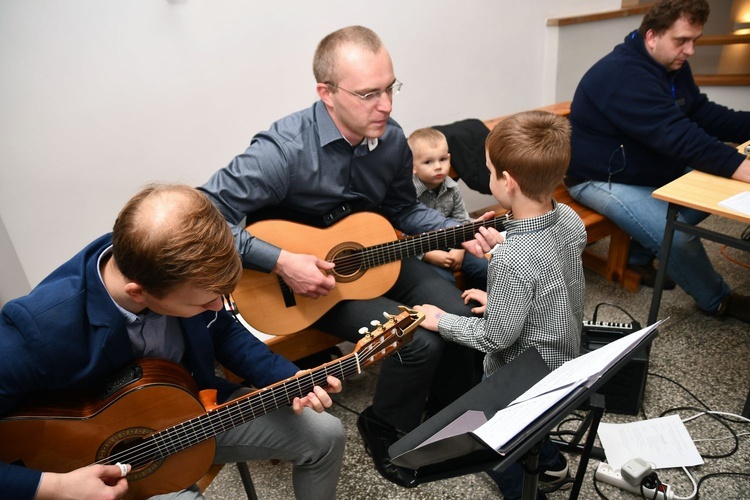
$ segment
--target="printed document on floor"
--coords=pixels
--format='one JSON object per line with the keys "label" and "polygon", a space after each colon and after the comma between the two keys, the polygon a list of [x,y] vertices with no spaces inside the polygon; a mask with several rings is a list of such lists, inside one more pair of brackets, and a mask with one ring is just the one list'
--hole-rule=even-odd
{"label": "printed document on floor", "polygon": [[695,445],[679,415],[675,415],[623,424],[599,423],[598,436],[604,449],[609,464],[615,469],[619,469],[630,460],[636,458],[641,458],[653,464],[658,469],[700,465],[704,463]]}

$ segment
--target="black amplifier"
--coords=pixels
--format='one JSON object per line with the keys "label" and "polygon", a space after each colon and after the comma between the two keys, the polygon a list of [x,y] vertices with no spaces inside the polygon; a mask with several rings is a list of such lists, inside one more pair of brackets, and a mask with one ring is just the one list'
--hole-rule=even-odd
{"label": "black amplifier", "polygon": [[[647,375],[649,354],[647,345],[635,350],[634,357],[617,372],[597,391],[605,397],[605,408],[607,412],[624,414],[637,415],[641,407]],[[581,349],[581,354],[587,353],[629,334],[642,329],[638,322],[628,323],[617,323],[584,321],[582,326]]]}

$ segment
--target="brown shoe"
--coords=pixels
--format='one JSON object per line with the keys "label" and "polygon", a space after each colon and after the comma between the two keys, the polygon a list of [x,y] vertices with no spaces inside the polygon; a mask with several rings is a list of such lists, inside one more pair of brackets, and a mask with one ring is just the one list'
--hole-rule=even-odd
{"label": "brown shoe", "polygon": [[[657,270],[654,266],[652,262],[646,265],[630,265],[629,268],[637,273],[641,276],[641,284],[646,287],[654,288],[657,274]],[[663,290],[672,290],[676,287],[676,283],[671,278],[668,274],[664,277]]]}
{"label": "brown shoe", "polygon": [[724,314],[726,315],[747,323],[750,323],[750,296],[735,293],[726,298],[727,306]]}

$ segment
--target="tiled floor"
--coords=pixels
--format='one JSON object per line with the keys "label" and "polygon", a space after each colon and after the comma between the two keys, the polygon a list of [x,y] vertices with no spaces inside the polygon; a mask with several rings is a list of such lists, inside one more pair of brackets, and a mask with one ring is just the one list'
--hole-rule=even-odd
{"label": "tiled floor", "polygon": [[[679,289],[664,292],[660,318],[671,318],[661,330],[652,347],[642,413],[638,416],[605,413],[604,422],[624,423],[657,416],[673,408],[700,405],[693,397],[665,376],[682,385],[713,410],[740,414],[750,387],[750,325],[731,319],[720,320],[706,316],[697,310],[692,299]],[[336,397],[337,404],[330,411],[342,420],[348,436],[345,461],[338,489],[340,499],[483,499],[500,498],[497,488],[485,474],[477,474],[421,485],[413,489],[404,489],[383,479],[378,475],[365,451],[356,428],[356,413],[369,404],[376,377],[375,371],[369,370],[345,382],[344,392]],[[634,294],[607,283],[598,276],[587,272],[586,304],[584,318],[591,320],[597,304],[607,302],[615,304],[630,313],[636,320],[645,325],[650,306],[652,290],[646,287]],[[262,500],[293,499],[289,464],[249,463],[258,496]],[[737,451],[727,458],[706,458],[704,465],[690,469],[697,479],[716,472],[738,472],[750,474],[750,424],[728,423],[736,433],[742,433]],[[734,441],[726,427],[708,416],[685,423],[694,441],[717,439],[722,440],[697,442],[698,450],[705,455],[723,455],[733,451]],[[733,289],[750,295],[750,269],[731,262],[729,258],[750,264],[750,255],[728,248],[724,257],[720,244],[705,242],[706,247],[715,266]],[[750,477],[731,478],[720,477],[706,480],[701,486],[701,499],[750,499]],[[226,466],[205,494],[210,500],[241,499],[244,495],[236,468]],[[689,497],[694,487],[681,469],[659,470],[661,480],[671,485],[678,497]],[[738,222],[711,217],[703,224],[739,237],[745,226]],[[593,473],[598,462],[594,460],[589,463],[580,499],[598,499],[593,484]],[[597,320],[630,322],[629,317],[613,308],[601,306]],[[600,485],[602,491],[609,499],[630,499],[639,497],[607,485]],[[566,492],[557,492],[550,495],[551,500],[569,498]],[[683,418],[697,413],[691,410],[681,410],[677,413]],[[577,464],[577,455],[568,455],[574,471]]]}

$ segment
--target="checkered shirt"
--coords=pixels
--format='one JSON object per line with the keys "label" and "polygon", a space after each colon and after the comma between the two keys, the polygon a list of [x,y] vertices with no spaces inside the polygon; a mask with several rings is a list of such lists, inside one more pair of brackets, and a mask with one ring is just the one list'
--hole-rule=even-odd
{"label": "checkered shirt", "polygon": [[439,331],[444,338],[485,352],[484,371],[489,376],[531,346],[537,349],[551,370],[579,355],[585,282],[581,257],[587,238],[585,228],[579,216],[569,206],[553,201],[553,209],[546,214],[534,218],[508,221],[506,240],[494,248],[488,270],[488,294],[487,307],[483,317],[468,317],[446,314],[439,320]]}

